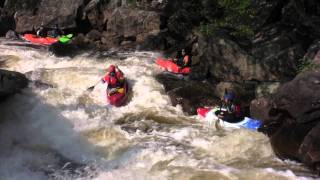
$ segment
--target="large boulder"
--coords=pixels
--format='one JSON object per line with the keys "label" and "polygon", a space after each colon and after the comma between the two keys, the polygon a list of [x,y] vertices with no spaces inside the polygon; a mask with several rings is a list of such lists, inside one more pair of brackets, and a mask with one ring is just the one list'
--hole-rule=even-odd
{"label": "large boulder", "polygon": [[0,69],[0,101],[4,100],[5,98],[18,92],[22,89],[26,87],[28,84],[28,80],[23,74],[16,72],[4,70]]}
{"label": "large boulder", "polygon": [[301,161],[312,167],[320,168],[320,150],[319,152],[320,145],[318,142],[320,136],[319,132],[320,112],[320,90],[319,92],[320,84],[320,72],[316,71],[298,75],[294,80],[282,86],[276,94],[270,99],[268,103],[262,104],[267,107],[260,108],[260,112],[256,111],[255,114],[261,116],[264,121],[262,128],[260,130],[269,136],[271,141],[272,146],[277,155],[282,158],[289,158]]}
{"label": "large boulder", "polygon": [[219,98],[215,94],[213,86],[208,83],[204,82],[194,81],[187,81],[170,74],[160,74],[156,76],[157,80],[164,85],[165,89],[169,96],[171,100],[173,106],[181,105],[184,112],[189,115],[195,115],[198,107],[211,106],[217,105],[219,102]]}
{"label": "large boulder", "polygon": [[28,31],[32,31],[39,27],[43,22],[44,26],[50,27],[57,24],[63,29],[70,28],[76,28],[77,24],[77,13],[81,5],[83,5],[83,0],[67,0],[69,1],[61,0],[18,0],[20,1],[14,0],[7,0],[4,5],[6,9],[14,13],[14,17],[16,25],[16,32],[21,33]]}
{"label": "large boulder", "polygon": [[160,31],[160,25],[161,23],[159,14],[153,11],[149,11],[133,9],[125,8],[116,8],[112,13],[105,16],[108,20],[106,26],[106,30],[102,35],[107,39],[114,45],[121,45],[121,43],[130,42],[134,43],[135,42],[142,42],[149,36],[153,35],[157,35]]}

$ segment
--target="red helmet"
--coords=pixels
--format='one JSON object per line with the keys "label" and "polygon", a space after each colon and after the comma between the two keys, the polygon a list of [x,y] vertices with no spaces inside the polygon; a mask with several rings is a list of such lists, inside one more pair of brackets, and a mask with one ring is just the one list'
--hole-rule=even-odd
{"label": "red helmet", "polygon": [[110,65],[108,69],[108,72],[114,72],[116,68],[114,65]]}

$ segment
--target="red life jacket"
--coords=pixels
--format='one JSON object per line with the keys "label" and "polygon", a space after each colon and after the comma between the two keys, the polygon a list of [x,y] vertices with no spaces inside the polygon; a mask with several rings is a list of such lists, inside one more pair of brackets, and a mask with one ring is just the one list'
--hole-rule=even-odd
{"label": "red life jacket", "polygon": [[107,73],[104,78],[104,81],[108,83],[108,87],[111,88],[116,88],[120,86],[121,86],[121,84],[124,79],[123,75],[120,71],[116,71],[116,73],[115,71],[113,76],[111,76],[112,71],[111,73]]}
{"label": "red life jacket", "polygon": [[112,87],[116,87],[118,83],[118,81],[116,77],[115,76],[111,76],[108,74],[104,77],[104,81],[108,83],[108,86]]}

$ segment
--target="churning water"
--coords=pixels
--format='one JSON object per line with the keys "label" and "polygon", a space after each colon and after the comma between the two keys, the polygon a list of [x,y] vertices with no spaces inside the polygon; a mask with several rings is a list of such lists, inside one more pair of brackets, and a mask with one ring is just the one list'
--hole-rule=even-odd
{"label": "churning water", "polygon": [[[156,81],[154,76],[162,70],[154,64],[154,59],[161,54],[153,52],[125,52],[119,53],[101,52],[97,53],[87,52],[72,58],[58,58],[53,56],[43,48],[37,48],[21,46],[22,42],[11,42],[0,39],[0,68],[26,73],[33,82],[29,87],[0,105],[0,179],[20,180],[57,179],[135,180],[172,179],[184,180],[229,179],[233,180],[244,179],[312,179],[311,174],[306,168],[294,162],[288,161],[282,161],[276,158],[266,137],[262,134],[243,129],[230,131],[222,131],[203,123],[195,116],[190,117],[183,114],[180,106],[173,107],[161,84]],[[116,64],[125,74],[129,81],[131,91],[129,100],[126,105],[119,108],[107,106],[105,95],[105,85],[98,83],[92,92],[87,91],[87,88],[99,82],[109,64]]]}

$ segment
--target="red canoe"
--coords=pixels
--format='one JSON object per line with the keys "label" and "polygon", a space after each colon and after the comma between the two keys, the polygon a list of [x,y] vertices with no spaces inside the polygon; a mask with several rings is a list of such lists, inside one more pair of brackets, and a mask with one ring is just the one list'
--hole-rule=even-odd
{"label": "red canoe", "polygon": [[23,38],[28,41],[32,42],[33,43],[45,45],[50,45],[59,41],[58,40],[57,38],[45,37],[39,37],[35,35],[31,34],[24,34]]}
{"label": "red canoe", "polygon": [[158,58],[156,61],[157,64],[164,68],[168,71],[173,73],[182,74],[189,74],[191,72],[191,68],[189,67],[182,68],[180,67],[171,60],[173,59],[166,59]]}
{"label": "red canoe", "polygon": [[107,90],[107,97],[109,104],[113,105],[114,106],[118,107],[124,104],[127,98],[128,92],[128,84],[126,80],[124,83],[123,91],[122,93],[117,91],[118,92],[110,93],[108,88]]}

